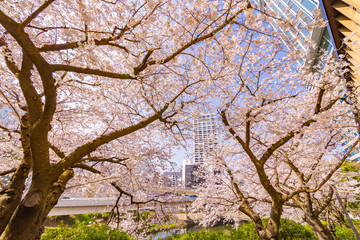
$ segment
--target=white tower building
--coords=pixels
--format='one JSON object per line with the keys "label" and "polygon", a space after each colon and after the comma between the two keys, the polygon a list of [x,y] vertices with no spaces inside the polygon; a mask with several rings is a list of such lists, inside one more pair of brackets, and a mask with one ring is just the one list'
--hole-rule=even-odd
{"label": "white tower building", "polygon": [[206,160],[211,152],[217,147],[218,142],[216,126],[215,121],[215,115],[211,114],[207,114],[197,117],[194,121],[194,164],[203,164]]}

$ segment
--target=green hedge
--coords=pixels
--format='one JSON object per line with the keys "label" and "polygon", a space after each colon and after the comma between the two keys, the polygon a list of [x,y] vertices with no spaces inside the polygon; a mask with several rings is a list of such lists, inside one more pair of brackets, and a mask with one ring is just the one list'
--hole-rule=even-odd
{"label": "green hedge", "polygon": [[47,228],[44,235],[43,233],[41,240],[83,240],[130,240],[131,238],[125,233],[117,229],[113,229],[107,225],[103,224],[104,225],[94,225],[88,226],[86,222],[81,222],[77,221],[72,227],[65,225],[61,225],[57,228]]}
{"label": "green hedge", "polygon": [[281,219],[281,223],[279,231],[279,238],[281,239],[302,240],[306,240],[317,239],[317,238],[313,233],[308,225],[304,226],[294,221],[286,219]]}
{"label": "green hedge", "polygon": [[[223,232],[211,230],[208,231],[204,230],[200,232],[190,232],[186,234],[180,235],[174,235],[166,239],[171,240],[231,240],[257,240],[258,238],[254,224],[250,222],[241,225],[237,230],[233,229],[227,234]],[[281,226],[279,232],[279,238],[289,240],[313,240],[317,239],[308,226],[304,226],[291,220],[283,219],[281,221]]]}
{"label": "green hedge", "polygon": [[[356,240],[356,238],[351,228],[350,229],[350,225],[346,219],[346,227],[342,227],[338,225],[336,225],[335,230],[336,240]],[[360,224],[360,220],[356,219],[352,219],[352,221],[356,228],[359,234]]]}
{"label": "green hedge", "polygon": [[[41,238],[41,240],[109,240],[128,240],[132,239],[125,233],[117,229],[113,229],[104,224],[100,225],[89,225],[94,218],[93,214],[88,216],[82,216],[82,222],[75,218],[75,223],[72,227],[62,224],[57,228],[47,228],[45,233]],[[254,224],[250,222],[241,225],[237,230],[233,229],[226,233],[222,231],[208,230],[203,230],[200,232],[191,232],[181,235],[174,235],[166,239],[171,240],[257,240],[258,238]],[[317,239],[311,230],[309,226],[304,226],[291,220],[283,219],[281,221],[281,226],[279,232],[279,239],[286,240],[315,240]],[[336,236],[336,240],[355,240],[355,237],[350,228],[341,228],[340,226],[336,226],[335,230]],[[358,222],[355,223],[358,227]]]}
{"label": "green hedge", "polygon": [[[243,224],[236,230],[232,230],[227,234],[223,232],[219,232],[212,230],[207,231],[203,230],[200,232],[190,232],[186,234],[180,235],[174,235],[166,239],[171,240],[257,240],[258,238],[254,224],[250,221],[249,223]],[[279,239],[284,240],[317,240],[317,238],[312,232],[308,225],[304,226],[291,220],[286,219],[282,219],[280,228],[279,233]],[[336,236],[335,240],[356,240],[355,236],[350,228],[336,226],[335,231]],[[360,222],[355,221],[355,225],[360,226]],[[264,223],[268,222],[265,218]]]}

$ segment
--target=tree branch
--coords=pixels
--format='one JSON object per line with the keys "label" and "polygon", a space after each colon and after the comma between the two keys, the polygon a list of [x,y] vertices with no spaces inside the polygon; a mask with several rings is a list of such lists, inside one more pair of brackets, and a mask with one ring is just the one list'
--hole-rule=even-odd
{"label": "tree branch", "polygon": [[134,196],[131,194],[127,192],[122,189],[114,182],[112,182],[111,185],[118,191],[119,191],[120,194],[123,194],[130,197],[130,204],[146,204],[150,202],[152,202],[165,203],[165,202],[154,199],[152,199],[145,201],[135,201],[133,200]]}
{"label": "tree branch", "polygon": [[314,212],[315,215],[318,216],[331,202],[333,198],[334,191],[332,187],[330,187],[329,190],[329,192],[324,202],[323,200],[320,205],[318,207]]}
{"label": "tree branch", "polygon": [[90,161],[103,162],[118,163],[116,164],[121,163],[129,159],[128,157],[124,158],[119,158],[115,157],[107,158],[93,157],[89,157],[82,160],[86,161]]}
{"label": "tree branch", "polygon": [[42,56],[30,38],[30,37],[19,24],[0,10],[0,23],[6,30],[16,41],[21,47],[23,51],[29,58],[36,67],[40,75],[45,95],[45,101],[44,110],[42,114],[39,122],[34,129],[33,134],[46,135],[50,128],[50,122],[54,113],[56,109],[56,94],[55,81],[50,70],[49,64],[46,61]]}
{"label": "tree branch", "polygon": [[238,141],[245,151],[249,157],[253,162],[257,162],[258,161],[257,158],[251,150],[241,138],[240,138],[232,127],[231,128],[227,118],[225,110],[222,110],[220,114],[221,114],[222,120],[223,123],[233,137]]}
{"label": "tree branch", "polygon": [[320,88],[320,91],[319,92],[317,101],[315,110],[315,114],[318,114],[320,112],[321,108],[322,99],[325,92],[325,88]]}
{"label": "tree branch", "polygon": [[102,172],[92,167],[82,163],[75,163],[73,166],[73,168],[78,168],[86,170],[96,174],[100,174]]}
{"label": "tree branch", "polygon": [[146,69],[147,65],[147,61],[152,53],[153,53],[154,49],[150,49],[146,55],[145,56],[142,62],[139,66],[134,68],[134,74],[135,76],[139,74],[139,73],[145,69]]}
{"label": "tree branch", "polygon": [[58,172],[56,173],[61,175],[62,169],[67,169],[72,166],[79,161],[85,156],[96,150],[100,146],[116,139],[134,132],[147,126],[158,119],[164,111],[168,108],[169,104],[166,104],[160,111],[155,113],[151,116],[142,121],[140,121],[137,123],[119,130],[101,136],[77,148],[70,154],[57,164],[58,166],[53,169]]}
{"label": "tree branch", "polygon": [[26,19],[21,23],[21,27],[23,28],[33,20],[43,11],[56,0],[48,0],[46,1],[36,10]]}
{"label": "tree branch", "polygon": [[92,75],[94,75],[106,77],[118,79],[136,79],[136,78],[131,76],[128,74],[123,74],[110,72],[104,71],[98,69],[84,68],[74,66],[58,64],[52,64],[54,65],[50,65],[51,70],[55,72],[56,71],[63,71],[80,73]]}
{"label": "tree branch", "polygon": [[[17,66],[15,62],[11,59],[12,55],[10,50],[7,45],[5,40],[2,36],[2,38],[0,38],[0,46],[4,46],[5,48],[5,53],[6,53],[4,57],[5,58],[5,62],[7,66],[10,70],[15,76],[19,76],[18,75],[20,71],[20,70]],[[11,57],[7,56],[10,55],[11,55]]]}
{"label": "tree branch", "polygon": [[58,157],[62,159],[65,158],[65,153],[63,152],[58,148],[50,143],[49,144],[50,147]]}
{"label": "tree branch", "polygon": [[21,70],[18,76],[18,81],[19,79],[20,86],[25,98],[28,109],[27,109],[29,114],[30,120],[31,125],[35,124],[35,122],[37,122],[41,116],[42,110],[42,103],[41,99],[34,86],[31,80],[31,72],[33,68],[33,64],[25,52],[24,50],[23,52],[23,56]]}
{"label": "tree branch", "polygon": [[18,169],[17,168],[13,168],[2,172],[0,172],[0,176],[3,176],[14,172]]}

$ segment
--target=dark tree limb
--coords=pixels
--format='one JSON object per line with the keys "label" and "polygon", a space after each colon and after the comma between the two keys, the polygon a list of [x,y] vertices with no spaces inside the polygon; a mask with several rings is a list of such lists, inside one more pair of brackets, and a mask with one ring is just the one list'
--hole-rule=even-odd
{"label": "dark tree limb", "polygon": [[138,204],[136,205],[151,203],[149,202],[165,203],[165,202],[160,201],[156,199],[152,199],[145,201],[134,201],[134,196],[132,194],[125,191],[119,186],[114,182],[112,182],[111,185],[118,191],[119,191],[120,194],[123,194],[129,197],[130,197],[130,204]]}
{"label": "dark tree limb", "polygon": [[17,170],[17,168],[13,168],[5,171],[0,172],[0,176],[3,176],[8,174],[13,173]]}
{"label": "dark tree limb", "polygon": [[49,142],[50,149],[52,149],[55,154],[60,158],[63,159],[61,158],[65,158],[65,153],[60,150],[59,148],[54,145],[50,143]]}
{"label": "dark tree limb", "polygon": [[128,157],[124,158],[120,158],[114,157],[109,158],[93,157],[89,156],[88,158],[84,158],[83,161],[89,161],[104,162],[108,162],[113,163],[120,164],[129,159]]}
{"label": "dark tree limb", "polygon": [[24,27],[37,17],[40,13],[44,11],[48,6],[52,4],[55,0],[47,0],[26,19],[21,23],[21,26]]}
{"label": "dark tree limb", "polygon": [[54,65],[50,65],[51,70],[55,72],[58,71],[63,71],[80,73],[84,74],[93,75],[111,78],[120,79],[136,79],[136,78],[129,75],[130,74],[125,74],[110,72],[105,71],[97,69],[87,68],[78,67],[74,66],[58,64],[52,64]]}
{"label": "dark tree limb", "polygon": [[86,170],[96,174],[100,174],[102,172],[92,167],[82,163],[77,163],[73,165],[73,168],[78,168]]}
{"label": "dark tree limb", "polygon": [[145,56],[142,62],[139,66],[134,68],[134,75],[136,76],[142,71],[146,69],[147,65],[147,61],[152,53],[153,53],[154,49],[150,49]]}

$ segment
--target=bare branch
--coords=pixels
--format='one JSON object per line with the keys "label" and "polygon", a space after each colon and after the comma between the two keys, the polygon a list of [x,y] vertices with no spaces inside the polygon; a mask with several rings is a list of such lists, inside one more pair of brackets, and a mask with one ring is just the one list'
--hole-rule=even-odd
{"label": "bare branch", "polygon": [[88,161],[105,162],[115,163],[117,164],[121,163],[129,159],[130,158],[119,158],[115,157],[109,158],[91,157],[87,157],[89,158],[84,158],[83,161]]}
{"label": "bare branch", "polygon": [[165,203],[165,202],[154,199],[152,199],[145,201],[135,201],[133,200],[134,196],[131,194],[125,191],[119,186],[114,182],[112,182],[111,185],[118,191],[119,191],[120,194],[123,194],[129,197],[130,197],[130,204],[146,204],[150,202],[152,202]]}
{"label": "bare branch", "polygon": [[138,66],[134,68],[134,74],[135,76],[139,74],[139,73],[145,69],[146,69],[147,65],[147,61],[152,53],[153,53],[154,49],[150,49],[146,55],[145,56],[141,64]]}
{"label": "bare branch", "polygon": [[82,163],[75,163],[73,166],[73,168],[78,168],[86,170],[96,174],[100,174],[102,172],[92,167]]}
{"label": "bare branch", "polygon": [[97,69],[85,68],[67,65],[57,64],[52,64],[54,65],[50,65],[51,70],[55,72],[56,71],[63,71],[80,73],[92,75],[94,75],[106,77],[118,79],[136,79],[136,78],[131,76],[128,74],[124,74],[109,72]]}
{"label": "bare branch", "polygon": [[48,0],[46,1],[36,10],[26,19],[21,23],[21,26],[24,27],[37,17],[40,13],[44,11],[48,6],[52,4],[55,0]]}
{"label": "bare branch", "polygon": [[18,169],[16,168],[11,168],[13,169],[6,170],[2,172],[0,172],[0,176],[3,176],[8,174],[13,173]]}
{"label": "bare branch", "polygon": [[314,213],[317,217],[331,202],[333,198],[334,190],[331,186],[329,189],[329,192],[325,200],[321,202],[321,203],[318,207],[314,212]]}
{"label": "bare branch", "polygon": [[65,153],[63,152],[58,148],[50,143],[49,144],[50,147],[58,157],[62,159],[63,158],[65,158]]}

